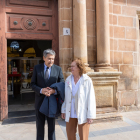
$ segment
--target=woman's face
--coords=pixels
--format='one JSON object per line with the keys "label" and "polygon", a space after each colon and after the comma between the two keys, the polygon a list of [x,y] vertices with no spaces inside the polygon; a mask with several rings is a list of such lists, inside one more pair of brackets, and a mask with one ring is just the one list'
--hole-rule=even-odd
{"label": "woman's face", "polygon": [[80,71],[78,67],[77,66],[75,61],[74,60],[71,64],[71,73],[74,75],[79,75],[79,71]]}

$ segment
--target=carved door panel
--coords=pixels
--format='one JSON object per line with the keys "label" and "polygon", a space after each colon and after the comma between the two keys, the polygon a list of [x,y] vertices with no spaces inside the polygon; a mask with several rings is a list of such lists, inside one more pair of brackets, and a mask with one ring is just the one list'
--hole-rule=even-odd
{"label": "carved door panel", "polygon": [[24,5],[28,6],[32,6],[43,7],[47,7],[48,9],[49,5],[49,2],[46,0],[10,0],[6,1],[9,2],[6,4],[10,5],[14,4],[12,5],[23,5],[26,6]]}
{"label": "carved door panel", "polygon": [[6,0],[6,18],[7,22],[6,37],[8,39],[17,39],[36,40],[52,40],[52,49],[56,51],[57,55],[56,56],[56,62],[54,63],[58,64],[59,60],[58,38],[58,1],[56,0]]}

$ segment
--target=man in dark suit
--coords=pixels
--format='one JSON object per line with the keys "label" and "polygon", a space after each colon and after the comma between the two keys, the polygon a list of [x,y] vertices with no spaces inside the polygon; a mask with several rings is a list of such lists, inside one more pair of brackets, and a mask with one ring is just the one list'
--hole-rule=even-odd
{"label": "man in dark suit", "polygon": [[[61,69],[59,66],[55,65],[54,66],[55,53],[53,50],[49,49],[45,50],[44,49],[43,56],[44,64],[40,64],[35,66],[33,72],[32,80],[31,81],[31,85],[34,92],[35,90],[35,101],[36,119],[37,136],[37,140],[44,140],[44,133],[45,119],[45,115],[40,112],[39,111],[41,105],[43,101],[45,96],[51,96],[51,94],[57,95],[57,91],[54,91],[56,90],[50,88],[51,85],[58,82],[64,82],[63,74]],[[48,130],[48,140],[55,140],[55,118],[50,118],[52,117],[47,116]],[[48,107],[49,109],[49,106],[45,106]]]}

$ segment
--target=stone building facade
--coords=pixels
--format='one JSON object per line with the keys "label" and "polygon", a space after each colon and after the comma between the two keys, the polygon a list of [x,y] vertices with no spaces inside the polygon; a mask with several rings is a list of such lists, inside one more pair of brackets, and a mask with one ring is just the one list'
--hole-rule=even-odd
{"label": "stone building facade", "polygon": [[[118,72],[122,72],[118,81],[117,97],[118,105],[118,110],[129,111],[127,110],[139,109],[140,101],[140,87],[139,80],[140,76],[139,71],[140,71],[139,48],[139,20],[140,2],[137,0],[86,0],[86,13],[87,35],[87,56],[89,67],[96,69],[96,64],[102,63],[107,64],[107,63],[111,65],[111,67],[118,70]],[[73,58],[73,53],[74,47],[73,49],[74,30],[73,23],[79,21],[74,21],[73,15],[75,14],[73,9],[75,8],[74,2],[75,0],[71,0],[69,1],[64,0],[59,3],[59,24],[59,51],[63,53],[64,56],[60,59],[60,65],[63,69],[64,73],[66,71],[67,67],[71,61],[71,58]],[[63,36],[62,31],[65,26],[71,29],[71,36]],[[106,73],[110,71],[109,68]]]}
{"label": "stone building facade", "polygon": [[[139,110],[140,104],[140,67],[139,52],[140,54],[139,45],[139,29],[140,7],[140,0],[45,0],[49,3],[55,4],[53,11],[57,10],[58,18],[56,18],[58,27],[54,32],[52,28],[52,36],[49,36],[47,32],[38,32],[39,35],[34,34],[34,37],[28,33],[30,32],[24,29],[22,33],[26,35],[21,35],[21,34],[21,30],[17,32],[15,28],[8,30],[9,26],[7,15],[13,14],[17,15],[21,14],[28,15],[28,17],[36,15],[39,16],[48,16],[43,13],[46,7],[42,8],[38,14],[28,10],[28,5],[25,6],[26,12],[21,12],[19,7],[26,4],[21,2],[18,6],[13,4],[17,0],[0,0],[0,70],[0,121],[8,117],[7,86],[7,72],[4,70],[7,69],[7,58],[6,39],[27,39],[27,37],[31,39],[44,39],[53,40],[52,47],[56,50],[59,61],[59,64],[62,68],[65,78],[66,78],[68,74],[68,68],[73,58],[77,57],[81,58],[84,62],[86,66],[88,74],[92,79],[95,88],[97,107],[103,111],[101,112],[107,112],[107,108],[110,108],[110,112],[115,110],[118,111],[124,111]],[[63,32],[64,28],[70,28],[70,35],[65,35]],[[11,11],[9,5],[12,4],[13,9]],[[50,11],[49,16],[54,16]],[[37,31],[32,30],[32,33],[37,33]],[[55,21],[54,19],[52,25],[54,25]],[[58,35],[54,34],[58,31]],[[30,5],[31,8],[34,5]]]}

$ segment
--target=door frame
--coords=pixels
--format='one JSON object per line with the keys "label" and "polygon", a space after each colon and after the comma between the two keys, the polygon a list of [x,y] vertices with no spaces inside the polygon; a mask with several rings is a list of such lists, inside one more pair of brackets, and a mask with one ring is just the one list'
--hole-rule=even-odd
{"label": "door frame", "polygon": [[[18,10],[15,9],[17,8],[11,7],[13,8],[11,11],[10,7],[7,7],[6,4],[7,0],[1,0],[0,3],[0,13],[1,11],[0,20],[0,41],[0,53],[2,56],[1,55],[0,66],[0,104],[0,120],[4,120],[4,119],[8,118],[8,106],[7,87],[7,40],[9,39],[32,40],[52,40],[52,49],[56,52],[56,56],[55,61],[58,66],[59,64],[59,43],[58,24],[58,0],[52,0],[54,3],[53,10],[53,23],[52,21],[53,30],[52,34],[42,34],[42,33],[32,36],[32,34],[28,33],[22,33],[16,32],[10,33],[12,32],[7,32],[7,26],[8,24],[6,19],[7,19],[6,15],[10,13],[14,12],[14,14],[21,12],[23,15],[22,11]],[[32,15],[33,15],[33,11],[31,11]],[[42,14],[44,14],[43,11],[42,9]],[[37,13],[35,10],[34,12]],[[30,14],[29,12],[28,14]]]}

